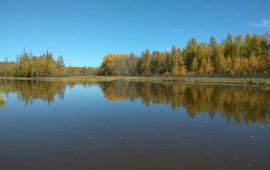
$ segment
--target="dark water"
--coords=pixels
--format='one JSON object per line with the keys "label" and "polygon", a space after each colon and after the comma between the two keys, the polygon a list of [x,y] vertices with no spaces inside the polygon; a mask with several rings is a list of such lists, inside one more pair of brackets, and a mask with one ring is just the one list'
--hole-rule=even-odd
{"label": "dark water", "polygon": [[270,90],[251,87],[243,87],[204,85],[196,85],[165,83],[150,83],[117,81],[109,82],[85,83],[42,82],[26,81],[1,81],[1,89],[5,98],[5,102],[0,102],[0,169],[7,170],[19,169],[34,170],[42,169],[47,170],[93,170],[97,169],[130,170],[242,170],[248,169],[265,170],[270,169]]}

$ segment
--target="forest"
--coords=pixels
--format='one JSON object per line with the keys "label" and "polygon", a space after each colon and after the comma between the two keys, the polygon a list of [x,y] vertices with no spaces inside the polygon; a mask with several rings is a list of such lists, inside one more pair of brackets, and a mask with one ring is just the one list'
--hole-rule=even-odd
{"label": "forest", "polygon": [[185,48],[181,49],[173,46],[170,51],[156,51],[150,52],[150,50],[145,50],[138,56],[133,53],[129,55],[125,54],[109,54],[104,57],[101,67],[100,74],[103,75],[120,76],[118,75],[133,76],[141,75],[146,76],[154,75],[177,76],[208,76],[212,75],[223,76],[256,76],[260,75],[267,76],[270,72],[270,48],[269,35],[252,35],[248,33],[243,37],[240,35],[234,37],[229,33],[224,41],[218,44],[215,37],[211,37],[209,43],[199,43],[193,38],[189,40]]}
{"label": "forest", "polygon": [[10,62],[6,58],[4,62],[0,62],[0,76],[5,77],[49,77],[84,76],[91,76],[95,75],[108,76],[217,76],[221,77],[228,76],[237,76],[241,77],[248,76],[255,76],[269,77],[270,73],[270,38],[269,34],[261,35],[247,33],[244,37],[241,34],[234,37],[229,32],[226,39],[219,43],[213,35],[208,43],[200,43],[194,38],[190,39],[185,47],[181,49],[174,46],[169,51],[155,51],[145,50],[139,56],[134,53],[128,54],[109,54],[105,56],[99,68],[85,67],[79,67],[65,66],[63,55],[55,58],[52,53],[47,52],[39,56],[34,55],[30,52],[25,51],[17,58],[16,62]]}
{"label": "forest", "polygon": [[64,63],[64,59],[63,56],[60,56],[55,59],[55,58],[52,53],[48,52],[48,51],[45,53],[39,56],[34,55],[30,52],[25,51],[21,54],[20,54],[16,61],[17,62],[9,62],[7,58],[6,58],[4,62],[0,62],[0,76],[5,77],[37,77],[35,78],[42,77],[55,77],[72,76],[76,76],[97,75],[97,70],[96,68],[88,67],[74,67],[70,66],[66,67]]}

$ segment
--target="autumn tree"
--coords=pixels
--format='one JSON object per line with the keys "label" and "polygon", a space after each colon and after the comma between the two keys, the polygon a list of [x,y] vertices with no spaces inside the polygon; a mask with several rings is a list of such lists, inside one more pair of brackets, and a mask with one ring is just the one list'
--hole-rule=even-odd
{"label": "autumn tree", "polygon": [[38,77],[61,76],[95,75],[119,76],[122,75],[126,76],[149,75],[183,75],[191,73],[194,75],[198,74],[205,75],[213,74],[222,76],[237,75],[254,76],[255,74],[259,76],[270,74],[270,42],[268,35],[260,35],[247,33],[243,38],[241,34],[234,37],[229,33],[224,41],[219,44],[214,36],[211,37],[209,43],[198,43],[195,38],[190,39],[182,50],[174,46],[168,51],[153,51],[152,53],[148,50],[143,51],[139,56],[133,53],[129,55],[125,54],[109,54],[105,56],[100,67],[101,68],[83,67],[66,67],[62,56],[55,58],[52,53],[48,52],[41,55],[34,55],[30,52],[25,51],[19,55],[16,61],[8,61],[8,60],[0,62],[0,76]]}
{"label": "autumn tree", "polygon": [[150,58],[151,60],[151,54],[149,50],[147,50],[143,52],[141,56],[140,63],[140,68],[139,68],[141,73],[144,75],[150,75],[151,63]]}
{"label": "autumn tree", "polygon": [[249,67],[250,67],[249,71],[252,73],[256,73],[257,72],[258,62],[257,58],[252,54],[249,58]]}
{"label": "autumn tree", "polygon": [[221,46],[217,48],[217,55],[216,62],[216,66],[215,70],[216,68],[216,73],[223,73],[227,71],[227,62],[224,56],[223,49],[223,47]]}
{"label": "autumn tree", "polygon": [[127,61],[128,55],[124,54],[108,54],[108,55],[104,57],[101,67],[101,74],[104,75],[108,75],[106,76],[113,75],[121,75],[126,73],[127,71],[128,66],[127,65]]}
{"label": "autumn tree", "polygon": [[172,57],[173,61],[172,59],[173,63],[172,74],[176,76],[179,75],[180,75],[180,65],[179,61],[180,63],[181,54],[179,50],[175,47],[172,47],[171,52]]}
{"label": "autumn tree", "polygon": [[198,72],[199,68],[198,70],[198,60],[196,56],[193,60],[191,68],[191,70],[193,74]]}
{"label": "autumn tree", "polygon": [[212,36],[209,42],[207,49],[207,56],[211,58],[210,59],[212,62],[214,69],[216,66],[216,61],[215,63],[217,56],[217,51],[218,45],[216,40],[214,36]]}
{"label": "autumn tree", "polygon": [[233,38],[231,33],[229,33],[228,32],[227,37],[224,43],[224,54],[226,58],[231,57],[232,57],[233,53],[233,47],[234,49],[233,45],[234,46],[233,42]]}
{"label": "autumn tree", "polygon": [[193,38],[192,39],[188,41],[186,48],[184,50],[184,57],[185,63],[187,70],[190,70],[191,68],[192,62],[195,57],[197,57],[197,45],[198,45],[196,40],[197,39]]}

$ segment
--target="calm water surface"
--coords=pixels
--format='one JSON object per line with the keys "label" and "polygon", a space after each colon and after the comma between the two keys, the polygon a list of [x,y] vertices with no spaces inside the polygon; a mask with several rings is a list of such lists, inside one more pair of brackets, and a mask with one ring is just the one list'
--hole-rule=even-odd
{"label": "calm water surface", "polygon": [[270,169],[270,90],[251,87],[243,87],[204,85],[196,85],[165,83],[151,83],[118,81],[90,83],[39,82],[31,81],[0,81],[2,94],[5,98],[5,102],[0,102],[0,169],[7,170],[19,169],[34,170],[42,169],[47,170],[96,170],[110,169],[119,170],[177,170],[181,169],[188,170],[244,170],[248,169],[265,170]]}

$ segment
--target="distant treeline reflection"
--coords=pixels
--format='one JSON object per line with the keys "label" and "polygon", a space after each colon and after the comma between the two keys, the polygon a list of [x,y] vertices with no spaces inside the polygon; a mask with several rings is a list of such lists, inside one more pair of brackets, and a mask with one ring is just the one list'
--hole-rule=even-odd
{"label": "distant treeline reflection", "polygon": [[5,103],[5,99],[2,93],[2,91],[0,91],[0,110],[4,107]]}
{"label": "distant treeline reflection", "polygon": [[265,124],[269,122],[270,116],[270,90],[265,90],[254,87],[219,86],[178,84],[158,83],[127,82],[120,81],[113,82],[105,82],[99,85],[101,86],[105,97],[109,100],[132,100],[130,101],[141,100],[145,105],[154,104],[170,104],[173,109],[180,107],[184,107],[190,117],[194,117],[199,114],[207,112],[211,118],[215,118],[219,114],[229,121],[244,122],[247,124],[254,123],[261,123]]}
{"label": "distant treeline reflection", "polygon": [[10,93],[15,93],[21,101],[23,101],[26,105],[31,103],[35,100],[39,99],[49,103],[53,103],[55,95],[56,96],[60,96],[58,97],[63,100],[64,98],[65,89],[67,84],[63,82],[59,82],[41,81],[1,81],[1,87],[3,90],[7,95]]}
{"label": "distant treeline reflection", "polygon": [[[215,118],[218,114],[230,121],[235,121],[239,123],[243,122],[247,124],[257,123],[266,124],[270,121],[270,90],[262,89],[254,87],[242,86],[230,86],[202,85],[171,83],[129,82],[122,81],[107,81],[109,82],[86,83],[78,83],[84,86],[98,85],[102,90],[105,98],[111,101],[131,100],[129,101],[141,100],[143,104],[147,105],[154,104],[169,104],[174,109],[181,107],[185,108],[187,113],[191,118],[203,113],[208,113],[211,118]],[[18,98],[26,104],[32,103],[35,100],[39,99],[51,103],[54,101],[54,97],[58,96],[62,100],[64,99],[65,89],[74,87],[76,83],[57,82],[49,81],[1,81],[1,87],[6,94],[13,93],[17,94]]]}

